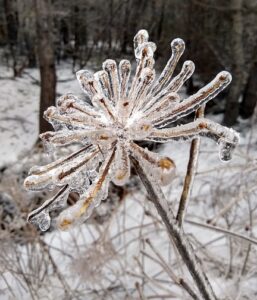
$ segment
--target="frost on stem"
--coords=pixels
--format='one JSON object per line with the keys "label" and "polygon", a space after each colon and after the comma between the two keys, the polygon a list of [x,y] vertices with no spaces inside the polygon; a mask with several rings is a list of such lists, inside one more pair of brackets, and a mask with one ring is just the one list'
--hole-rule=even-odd
{"label": "frost on stem", "polygon": [[[198,136],[206,137],[218,142],[220,149],[220,158],[224,161],[231,159],[231,155],[239,140],[238,134],[233,130],[203,118],[181,126],[170,126],[176,120],[196,110],[220,93],[231,82],[231,75],[224,71],[218,74],[212,81],[197,92],[185,99],[180,99],[178,93],[185,82],[194,72],[194,63],[186,60],[177,76],[173,77],[174,70],[185,49],[185,45],[182,39],[174,39],[171,44],[171,56],[160,76],[155,79],[154,60],[155,44],[150,41],[146,30],[139,30],[134,39],[134,51],[137,64],[134,76],[129,84],[131,73],[131,63],[127,60],[121,60],[118,66],[114,60],[108,59],[103,63],[103,69],[93,74],[86,70],[77,71],[77,78],[82,89],[90,99],[91,103],[79,99],[71,94],[67,94],[58,99],[56,107],[49,107],[46,111],[44,117],[53,125],[54,131],[41,134],[40,137],[50,153],[55,151],[59,147],[65,147],[71,144],[76,144],[80,146],[77,151],[70,155],[43,166],[36,166],[32,168],[24,184],[27,189],[35,191],[45,189],[59,188],[58,194],[29,214],[28,220],[33,223],[37,223],[41,230],[47,230],[50,225],[50,212],[58,207],[63,209],[57,221],[59,228],[65,230],[86,220],[91,214],[93,210],[107,196],[110,180],[119,185],[123,185],[128,181],[130,174],[130,157],[135,158],[154,179],[158,185],[168,185],[175,175],[175,164],[171,158],[163,157],[139,146],[137,142],[142,140],[165,143],[172,141],[186,141]],[[79,194],[79,199],[72,207],[66,208],[66,201],[70,192],[75,192]]]}

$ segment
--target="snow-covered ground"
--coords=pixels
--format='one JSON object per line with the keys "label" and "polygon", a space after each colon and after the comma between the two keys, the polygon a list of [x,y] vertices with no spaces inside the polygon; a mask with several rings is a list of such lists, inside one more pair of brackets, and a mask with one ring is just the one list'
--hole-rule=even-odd
{"label": "snow-covered ground", "polygon": [[[139,281],[146,299],[189,299],[186,294],[181,294],[180,288],[170,283],[170,277],[161,264],[157,262],[158,258],[146,243],[144,239],[149,238],[168,265],[177,274],[185,273],[185,277],[191,282],[190,277],[182,266],[177,254],[173,250],[164,228],[157,217],[154,209],[147,200],[143,189],[135,192],[132,188],[108,221],[102,225],[92,223],[73,229],[69,232],[52,231],[41,238],[49,247],[52,258],[59,269],[61,276],[53,276],[52,271],[40,265],[37,277],[32,280],[31,286],[38,291],[28,291],[16,275],[9,271],[0,269],[0,299],[139,299],[139,292],[134,284]],[[244,235],[250,235],[245,230],[245,226],[250,224],[248,206],[256,207],[256,199],[246,193],[246,190],[254,187],[255,170],[253,157],[256,156],[256,126],[249,130],[250,123],[246,123],[246,129],[242,129],[240,144],[231,162],[224,164],[219,160],[218,147],[213,141],[202,139],[198,169],[186,219],[204,223],[215,216],[228,203],[240,194],[243,200],[238,201],[231,213],[217,220],[218,225]],[[224,234],[185,222],[185,229],[197,252],[204,262],[205,269],[219,297],[223,299],[257,299],[256,256],[256,245],[252,246],[246,273],[241,272],[248,243],[241,238],[230,239]],[[0,167],[11,165],[28,154],[37,139],[39,87],[32,78],[38,79],[39,75],[37,70],[27,70],[27,74],[15,80],[9,79],[0,79],[1,104],[0,109]],[[175,161],[177,168],[177,176],[169,187],[165,188],[165,193],[174,211],[177,207],[179,198],[181,192],[189,154],[190,143],[176,143],[163,146],[161,151]],[[69,92],[79,95],[81,91],[69,65],[62,65],[58,70],[58,80],[57,91],[59,95]],[[33,249],[33,245],[16,247],[21,256],[22,269],[30,271],[33,279],[33,269],[29,264],[36,265],[35,261],[30,262],[29,255],[39,255],[34,259],[43,264],[42,253]],[[256,235],[256,225],[253,221],[250,237]],[[11,74],[1,66],[0,73],[7,77]],[[216,121],[221,121],[221,116],[208,116]],[[44,270],[49,273],[45,276],[41,274]],[[253,211],[252,217],[256,216]],[[168,298],[164,297],[174,294]]]}

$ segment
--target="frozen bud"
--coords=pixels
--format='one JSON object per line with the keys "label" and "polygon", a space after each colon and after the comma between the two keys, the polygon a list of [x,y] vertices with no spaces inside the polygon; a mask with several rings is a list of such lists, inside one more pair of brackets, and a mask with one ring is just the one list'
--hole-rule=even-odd
{"label": "frozen bud", "polygon": [[107,59],[103,64],[103,69],[106,71],[111,72],[117,69],[117,66],[115,61],[111,59]]}
{"label": "frozen bud", "polygon": [[81,70],[76,72],[76,76],[78,80],[78,81],[82,81],[88,83],[94,80],[93,75],[92,73],[86,70]]}
{"label": "frozen bud", "polygon": [[81,87],[83,91],[87,93],[89,97],[90,97],[96,94],[97,92],[97,84],[94,79],[94,77],[92,73],[86,70],[81,70],[76,73],[76,75],[78,80]]}
{"label": "frozen bud", "polygon": [[135,50],[135,57],[138,59],[142,59],[144,57],[153,57],[153,55],[157,48],[155,43],[151,42],[147,42],[138,46]]}
{"label": "frozen bud", "polygon": [[96,80],[100,80],[100,83],[104,83],[108,81],[108,76],[107,72],[102,70],[103,71],[99,71],[94,74]]}
{"label": "frozen bud", "polygon": [[188,61],[185,61],[182,68],[182,72],[184,72],[186,74],[188,75],[185,77],[187,77],[191,76],[194,72],[195,68],[195,64],[190,60],[186,60]]}
{"label": "frozen bud", "polygon": [[121,60],[119,64],[119,69],[121,74],[126,74],[128,77],[129,72],[130,74],[131,68],[131,64],[129,60]]}
{"label": "frozen bud", "polygon": [[36,175],[31,175],[25,179],[24,184],[25,189],[35,191],[39,191],[44,189],[48,187],[52,184],[52,178],[51,174],[47,173],[46,174]]}
{"label": "frozen bud", "polygon": [[183,40],[179,38],[174,39],[171,43],[171,47],[172,51],[176,52],[183,53],[185,49],[185,44]]}
{"label": "frozen bud", "polygon": [[158,162],[158,172],[160,177],[159,177],[161,185],[164,186],[168,185],[174,178],[176,174],[176,167],[174,161],[168,157],[162,157]]}
{"label": "frozen bud", "polygon": [[141,45],[143,43],[148,41],[149,37],[149,35],[147,31],[143,29],[141,31],[140,29],[136,35],[135,34],[134,41],[134,48],[137,49],[139,45]]}
{"label": "frozen bud", "polygon": [[79,100],[73,95],[71,94],[67,94],[61,97],[57,100],[57,105],[60,109],[60,111],[65,111],[69,108],[72,107],[73,103],[74,103]]}
{"label": "frozen bud", "polygon": [[216,77],[219,82],[228,84],[232,81],[232,77],[230,73],[226,71],[223,71],[219,73]]}
{"label": "frozen bud", "polygon": [[53,106],[49,106],[51,107],[48,107],[46,111],[44,113],[44,117],[46,120],[50,120],[53,116],[55,116],[57,112],[57,108]]}

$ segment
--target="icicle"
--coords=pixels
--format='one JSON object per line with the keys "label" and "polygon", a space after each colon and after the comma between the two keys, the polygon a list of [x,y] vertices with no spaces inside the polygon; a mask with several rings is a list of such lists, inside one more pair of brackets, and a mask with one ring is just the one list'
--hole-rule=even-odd
{"label": "icicle", "polygon": [[117,66],[116,62],[114,60],[108,59],[103,64],[103,69],[107,72],[109,81],[110,89],[111,93],[110,94],[110,99],[111,99],[114,106],[116,105],[119,100],[119,82]]}
{"label": "icicle", "polygon": [[170,79],[180,58],[183,53],[185,48],[185,44],[183,40],[178,38],[174,39],[171,43],[172,55],[170,59],[164,69],[159,78],[156,82],[152,90],[152,94],[155,95],[159,93],[163,88],[164,86]]}

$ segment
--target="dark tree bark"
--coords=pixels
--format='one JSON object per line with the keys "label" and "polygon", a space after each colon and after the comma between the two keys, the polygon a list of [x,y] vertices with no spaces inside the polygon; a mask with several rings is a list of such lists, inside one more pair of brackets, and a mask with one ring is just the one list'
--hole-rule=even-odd
{"label": "dark tree bark", "polygon": [[240,113],[243,118],[248,118],[252,116],[257,102],[257,62],[255,62],[251,69],[250,73],[243,96],[243,100],[241,104],[241,106]]}
{"label": "dark tree bark", "polygon": [[245,63],[243,45],[243,15],[242,10],[243,0],[231,0],[231,6],[233,9],[232,21],[231,36],[231,53],[233,60],[231,71],[232,72],[233,80],[230,86],[229,92],[228,96],[226,100],[226,106],[224,119],[224,123],[229,126],[234,125],[236,121],[239,114],[239,98],[242,92],[245,80],[245,76],[244,71]]}
{"label": "dark tree bark", "polygon": [[14,75],[14,77],[18,76],[19,74],[17,66],[17,56],[18,36],[18,16],[17,5],[16,0],[4,0],[4,7],[6,19],[7,27],[7,33],[9,48],[12,60],[12,67]]}
{"label": "dark tree bark", "polygon": [[37,35],[38,39],[37,44],[37,51],[39,63],[40,71],[41,82],[40,97],[40,102],[39,129],[40,133],[50,130],[52,130],[52,126],[43,118],[43,114],[46,109],[50,106],[55,105],[56,87],[56,79],[55,62],[54,49],[52,29],[53,29],[51,14],[52,10],[50,0],[34,0],[35,6],[36,15],[37,23]]}
{"label": "dark tree bark", "polygon": [[160,16],[157,27],[157,40],[160,41],[162,36],[163,29],[163,25],[165,16],[165,7],[166,1],[164,0],[162,0],[160,10],[161,10],[160,12]]}
{"label": "dark tree bark", "polygon": [[107,30],[108,38],[108,52],[110,55],[112,48],[112,38],[113,22],[113,17],[114,19],[113,11],[114,13],[113,4],[114,6],[113,0],[109,0],[108,5],[109,9],[108,16],[108,32]]}
{"label": "dark tree bark", "polygon": [[130,3],[130,0],[126,0],[124,5],[124,9],[123,24],[122,26],[123,32],[121,44],[121,51],[122,53],[126,53],[127,51],[127,45],[128,45],[130,41],[129,40],[129,33],[128,35],[129,29],[129,21],[130,11],[129,7]]}

